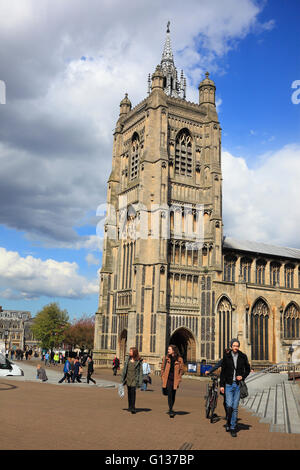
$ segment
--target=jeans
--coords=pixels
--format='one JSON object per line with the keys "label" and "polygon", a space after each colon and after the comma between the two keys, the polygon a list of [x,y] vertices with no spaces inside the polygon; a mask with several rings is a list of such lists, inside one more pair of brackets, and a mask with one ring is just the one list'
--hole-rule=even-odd
{"label": "jeans", "polygon": [[240,397],[240,388],[238,383],[234,382],[233,381],[232,385],[226,384],[225,389],[226,401],[226,405],[227,409],[231,408],[232,412],[230,424],[230,429],[235,429],[237,421],[238,412],[238,408]]}
{"label": "jeans", "polygon": [[147,382],[143,381],[148,377],[147,373],[146,375],[143,375],[143,380],[141,388],[141,390],[146,391],[147,389]]}

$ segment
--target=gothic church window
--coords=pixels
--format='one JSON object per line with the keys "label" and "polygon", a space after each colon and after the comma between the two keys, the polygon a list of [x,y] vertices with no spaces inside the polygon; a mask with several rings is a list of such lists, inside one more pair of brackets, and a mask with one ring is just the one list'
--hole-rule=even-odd
{"label": "gothic church window", "polygon": [[270,283],[272,286],[276,286],[277,283],[279,286],[280,280],[280,263],[274,262],[273,261],[270,265]]}
{"label": "gothic church window", "polygon": [[184,130],[179,133],[176,140],[175,153],[175,173],[179,175],[186,176],[192,176],[192,140],[190,135],[188,131]]}
{"label": "gothic church window", "polygon": [[250,326],[251,334],[252,356],[252,360],[269,360],[269,332],[268,328],[269,318],[269,309],[265,301],[259,298],[255,303],[252,309],[251,314],[251,328]]}
{"label": "gothic church window", "polygon": [[283,316],[283,333],[284,339],[299,339],[300,337],[299,325],[300,319],[300,312],[298,307],[293,303],[291,303],[286,309]]}
{"label": "gothic church window", "polygon": [[285,272],[284,270],[285,276],[285,287],[288,288],[293,288],[294,286],[294,266],[290,264],[287,264],[285,267]]}
{"label": "gothic church window", "polygon": [[140,158],[140,151],[141,147],[138,134],[136,132],[133,136],[132,140],[131,155],[130,178],[133,179],[137,177],[138,175],[138,169]]}
{"label": "gothic church window", "polygon": [[251,282],[251,268],[252,260],[248,258],[242,258],[241,261],[240,270],[240,274],[245,282]]}
{"label": "gothic church window", "polygon": [[228,255],[224,257],[224,281],[231,282],[235,282],[235,268],[236,258],[232,256]]}
{"label": "gothic church window", "polygon": [[229,344],[232,337],[232,305],[226,297],[223,297],[219,302],[217,310],[218,314],[219,330],[219,357],[223,357],[224,349],[229,347]]}
{"label": "gothic church window", "polygon": [[265,270],[266,262],[263,260],[258,260],[256,263],[256,284],[260,284],[261,285],[265,284]]}

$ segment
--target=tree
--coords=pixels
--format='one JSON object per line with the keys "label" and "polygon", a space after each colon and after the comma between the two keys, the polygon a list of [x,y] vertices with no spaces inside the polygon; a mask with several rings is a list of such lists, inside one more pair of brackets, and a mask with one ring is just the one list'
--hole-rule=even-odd
{"label": "tree", "polygon": [[69,326],[69,318],[68,314],[66,310],[61,310],[57,303],[51,303],[43,307],[43,309],[39,311],[34,319],[31,329],[35,338],[41,342],[41,346],[46,349],[52,349],[61,345],[64,340],[65,336],[65,332]]}
{"label": "tree", "polygon": [[79,320],[75,319],[72,325],[70,325],[65,334],[65,342],[69,344],[72,348],[79,347],[82,352],[87,348],[89,352],[93,349],[94,339],[94,333],[95,323],[94,316],[89,317],[87,316],[82,316]]}

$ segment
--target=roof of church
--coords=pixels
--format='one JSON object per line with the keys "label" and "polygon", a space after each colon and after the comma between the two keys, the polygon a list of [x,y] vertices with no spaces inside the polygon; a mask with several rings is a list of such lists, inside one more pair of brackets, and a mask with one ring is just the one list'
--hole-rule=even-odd
{"label": "roof of church", "polygon": [[268,255],[290,258],[296,259],[300,259],[300,249],[286,247],[276,246],[258,242],[248,241],[243,241],[237,240],[233,238],[228,237],[224,237],[223,242],[223,248],[233,249],[237,250],[263,254]]}

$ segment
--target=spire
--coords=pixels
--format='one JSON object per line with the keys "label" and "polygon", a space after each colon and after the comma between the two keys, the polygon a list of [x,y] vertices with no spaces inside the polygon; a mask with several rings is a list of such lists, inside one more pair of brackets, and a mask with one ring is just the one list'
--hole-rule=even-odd
{"label": "spire", "polygon": [[[164,83],[163,87],[164,91],[168,96],[180,98],[185,99],[186,93],[186,81],[184,77],[182,72],[179,81],[178,78],[177,71],[175,66],[173,53],[172,51],[170,33],[170,21],[168,21],[167,26],[166,34],[166,38],[163,50],[161,61],[161,69],[164,79]],[[148,93],[152,92],[151,91],[149,85],[149,78],[148,81]]]}
{"label": "spire", "polygon": [[170,32],[170,21],[168,21],[167,26],[166,38],[164,48],[163,50],[161,64],[166,63],[164,62],[172,63],[174,67],[174,59],[171,45]]}

